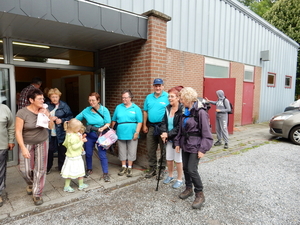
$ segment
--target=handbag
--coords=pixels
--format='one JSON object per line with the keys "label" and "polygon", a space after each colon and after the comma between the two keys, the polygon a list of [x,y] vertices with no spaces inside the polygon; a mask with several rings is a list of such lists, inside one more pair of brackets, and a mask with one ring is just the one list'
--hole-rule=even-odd
{"label": "handbag", "polygon": [[118,136],[117,136],[115,131],[113,129],[109,128],[108,129],[110,130],[105,133],[106,134],[100,133],[100,134],[97,140],[98,145],[104,148],[105,149],[109,149],[111,145],[115,143],[118,139]]}

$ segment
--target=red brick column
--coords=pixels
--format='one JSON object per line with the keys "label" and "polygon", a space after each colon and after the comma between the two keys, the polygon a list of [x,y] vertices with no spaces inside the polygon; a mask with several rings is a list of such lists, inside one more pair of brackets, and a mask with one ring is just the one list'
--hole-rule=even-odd
{"label": "red brick column", "polygon": [[[110,111],[111,114],[113,114],[115,107],[122,102],[121,96],[121,92],[126,89],[130,89],[134,96],[132,101],[143,109],[144,98],[153,91],[152,84],[154,79],[159,77],[166,81],[166,62],[167,58],[166,47],[166,43],[167,23],[171,18],[161,13],[154,10],[150,10],[142,15],[148,16],[148,40],[139,40],[128,43],[103,50],[99,52],[99,64],[101,68],[105,68],[106,72],[106,105]],[[141,133],[140,136],[138,148],[137,163],[142,166],[147,166],[146,134]]]}

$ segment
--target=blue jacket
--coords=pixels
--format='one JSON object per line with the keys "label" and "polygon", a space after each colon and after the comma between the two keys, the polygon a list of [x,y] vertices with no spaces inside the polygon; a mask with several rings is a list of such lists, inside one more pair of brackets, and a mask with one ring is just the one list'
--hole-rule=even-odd
{"label": "blue jacket", "polygon": [[[55,124],[56,134],[57,140],[59,144],[60,144],[64,142],[66,133],[64,129],[63,125],[65,121],[68,121],[73,118],[73,114],[70,108],[67,104],[66,102],[60,100],[59,103],[59,105],[56,111],[55,112],[55,116],[62,120],[62,123],[57,125],[58,124]],[[52,111],[55,107],[55,105],[50,102],[47,102],[49,111]],[[51,136],[51,130],[49,130],[49,139]]]}

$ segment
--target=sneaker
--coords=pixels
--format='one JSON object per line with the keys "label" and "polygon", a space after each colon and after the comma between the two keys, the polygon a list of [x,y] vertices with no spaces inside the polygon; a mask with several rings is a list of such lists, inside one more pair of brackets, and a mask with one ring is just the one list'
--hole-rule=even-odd
{"label": "sneaker", "polygon": [[79,190],[81,191],[89,186],[88,184],[83,184],[79,186],[78,189]]}
{"label": "sneaker", "polygon": [[90,169],[88,169],[84,177],[87,178],[94,172]]}
{"label": "sneaker", "polygon": [[228,143],[225,143],[224,148],[224,149],[228,149]]}
{"label": "sneaker", "polygon": [[127,177],[132,177],[133,174],[132,169],[133,168],[128,168],[127,171]]}
{"label": "sneaker", "polygon": [[110,182],[110,178],[108,174],[106,173],[104,173],[103,176],[104,181],[106,182]]}
{"label": "sneaker", "polygon": [[42,197],[37,197],[33,196],[33,200],[35,205],[39,205],[43,204],[43,200]]}
{"label": "sneaker", "polygon": [[150,178],[156,175],[156,168],[154,167],[150,167],[149,171],[146,173],[145,178]]}
{"label": "sneaker", "polygon": [[0,207],[4,206],[3,205],[3,200],[1,195],[0,197]]}
{"label": "sneaker", "polygon": [[49,170],[48,169],[46,173],[47,175],[51,173],[51,169],[50,169]]}
{"label": "sneaker", "polygon": [[26,187],[26,191],[28,195],[32,195],[32,190],[33,186],[31,185],[29,185]]}
{"label": "sneaker", "polygon": [[127,167],[122,167],[119,173],[117,174],[120,176],[122,176],[127,173]]}
{"label": "sneaker", "polygon": [[69,187],[64,187],[64,192],[73,193],[75,191],[72,187],[68,186]]}
{"label": "sneaker", "polygon": [[180,188],[183,184],[183,181],[181,181],[177,180],[173,185],[172,188],[176,189]]}
{"label": "sneaker", "polygon": [[221,141],[218,141],[214,143],[214,146],[218,146],[222,145]]}
{"label": "sneaker", "polygon": [[163,184],[167,184],[171,183],[174,179],[173,177],[168,176],[163,182]]}

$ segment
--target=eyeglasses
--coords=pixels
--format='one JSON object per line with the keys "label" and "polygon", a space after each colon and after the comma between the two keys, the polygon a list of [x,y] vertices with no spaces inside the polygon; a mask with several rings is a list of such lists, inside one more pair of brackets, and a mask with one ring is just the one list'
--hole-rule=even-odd
{"label": "eyeglasses", "polygon": [[129,97],[122,97],[122,99],[127,99],[131,97]]}
{"label": "eyeglasses", "polygon": [[43,101],[46,99],[42,98],[37,98],[34,100]]}

